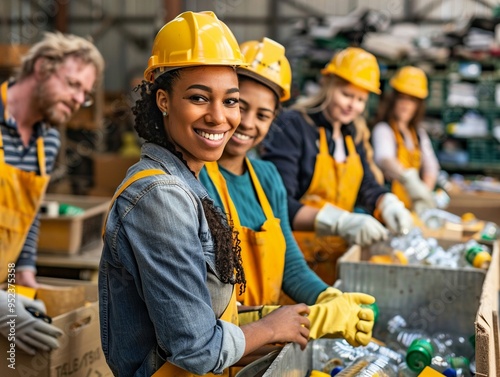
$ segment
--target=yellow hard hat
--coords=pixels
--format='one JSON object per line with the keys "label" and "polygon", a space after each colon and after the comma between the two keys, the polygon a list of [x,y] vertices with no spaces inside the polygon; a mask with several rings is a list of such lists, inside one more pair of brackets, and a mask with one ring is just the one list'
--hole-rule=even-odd
{"label": "yellow hard hat", "polygon": [[425,73],[422,69],[412,66],[406,66],[399,69],[390,81],[390,86],[399,92],[416,97],[421,99],[425,99],[428,95],[428,83],[427,78]]}
{"label": "yellow hard hat", "polygon": [[376,94],[380,94],[380,70],[375,56],[368,52],[360,48],[354,47],[349,47],[334,55],[330,62],[320,71],[324,75],[329,75],[334,74],[353,84]]}
{"label": "yellow hard hat", "polygon": [[287,101],[290,97],[290,90],[292,73],[288,59],[285,56],[285,49],[282,45],[271,39],[264,37],[261,42],[254,40],[245,42],[240,45],[241,52],[244,54],[246,62],[250,65],[238,68],[238,74],[248,76],[268,86],[277,94],[281,101]]}
{"label": "yellow hard hat", "polygon": [[148,67],[144,73],[144,78],[149,81],[153,81],[160,74],[173,69],[190,66],[209,65],[237,66],[246,65],[243,55],[240,50],[236,39],[228,27],[211,11],[197,12],[188,11],[180,14],[173,20],[164,25],[157,34],[154,41],[151,56],[148,62]]}

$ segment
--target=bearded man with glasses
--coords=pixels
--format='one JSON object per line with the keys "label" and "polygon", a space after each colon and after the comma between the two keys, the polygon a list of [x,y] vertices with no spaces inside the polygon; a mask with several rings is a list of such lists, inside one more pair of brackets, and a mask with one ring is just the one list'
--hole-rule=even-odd
{"label": "bearded man with glasses", "polygon": [[[0,282],[36,288],[36,257],[39,226],[39,207],[47,186],[61,144],[58,128],[66,124],[79,108],[92,104],[92,93],[103,73],[104,61],[99,51],[89,40],[73,35],[64,35],[60,33],[47,33],[41,41],[33,45],[23,57],[20,69],[15,77],[2,83],[0,87],[0,274]],[[16,296],[17,333],[15,344],[26,352],[34,354],[36,350],[47,350],[58,347],[56,338],[61,333],[51,325],[29,314],[27,308],[34,307],[44,311],[36,300],[29,300]],[[0,290],[0,333],[7,337],[9,329],[5,321],[12,303],[6,291]]]}

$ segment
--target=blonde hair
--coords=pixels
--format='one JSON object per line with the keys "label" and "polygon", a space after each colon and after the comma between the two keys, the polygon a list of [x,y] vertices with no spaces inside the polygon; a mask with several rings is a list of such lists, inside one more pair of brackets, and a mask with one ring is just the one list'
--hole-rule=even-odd
{"label": "blonde hair", "polygon": [[312,95],[298,99],[296,103],[291,106],[291,108],[300,112],[309,124],[314,125],[312,120],[308,114],[322,111],[326,109],[332,98],[332,89],[337,86],[342,86],[349,85],[349,82],[335,75],[327,75],[322,77],[320,82],[321,84],[319,91]]}
{"label": "blonde hair", "polygon": [[86,64],[92,64],[96,69],[96,75],[98,79],[96,82],[101,79],[105,65],[104,60],[100,52],[92,42],[84,38],[70,34],[63,34],[59,32],[47,32],[41,41],[33,45],[27,53],[22,57],[21,66],[16,78],[19,81],[31,75],[34,71],[35,62],[39,59],[45,59],[44,64],[42,66],[42,74],[48,75],[54,72],[60,64],[61,64],[69,57],[74,57]]}

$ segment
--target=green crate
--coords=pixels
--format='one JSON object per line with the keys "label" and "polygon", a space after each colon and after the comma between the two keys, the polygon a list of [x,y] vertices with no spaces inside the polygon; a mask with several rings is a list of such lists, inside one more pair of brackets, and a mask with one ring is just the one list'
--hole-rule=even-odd
{"label": "green crate", "polygon": [[469,161],[476,163],[491,163],[500,162],[500,143],[495,139],[467,139],[467,150],[469,153]]}

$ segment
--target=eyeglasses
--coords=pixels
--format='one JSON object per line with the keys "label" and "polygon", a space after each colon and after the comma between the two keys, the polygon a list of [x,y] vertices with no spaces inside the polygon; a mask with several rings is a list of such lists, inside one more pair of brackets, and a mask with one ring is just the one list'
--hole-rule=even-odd
{"label": "eyeglasses", "polygon": [[67,76],[61,77],[59,73],[56,72],[55,75],[60,80],[69,88],[71,89],[73,93],[78,94],[82,92],[84,93],[84,100],[81,105],[81,107],[85,107],[83,108],[89,107],[94,103],[94,99],[91,93],[85,91],[82,87],[81,83]]}

